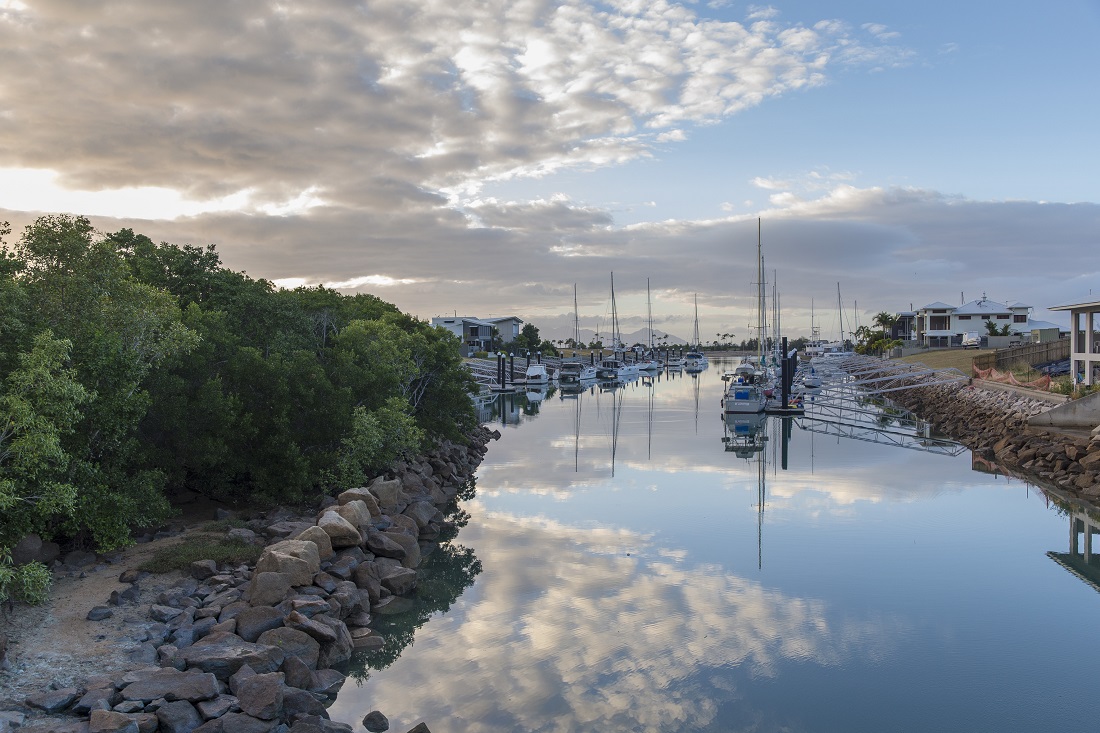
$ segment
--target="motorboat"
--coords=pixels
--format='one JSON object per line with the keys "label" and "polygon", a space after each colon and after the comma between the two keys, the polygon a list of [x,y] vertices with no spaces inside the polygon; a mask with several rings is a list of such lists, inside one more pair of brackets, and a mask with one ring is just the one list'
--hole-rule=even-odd
{"label": "motorboat", "polygon": [[558,374],[558,381],[562,384],[569,384],[578,383],[587,380],[595,380],[597,377],[597,368],[593,365],[578,361],[566,361],[561,364]]}
{"label": "motorboat", "polygon": [[546,366],[540,363],[535,363],[527,366],[525,372],[525,382],[528,384],[548,384],[551,380],[550,373]]}
{"label": "motorboat", "polygon": [[747,413],[751,414],[763,412],[767,405],[769,386],[765,384],[764,375],[752,364],[744,360],[734,371],[723,375],[722,380],[728,383],[722,401],[723,413],[728,414]]}

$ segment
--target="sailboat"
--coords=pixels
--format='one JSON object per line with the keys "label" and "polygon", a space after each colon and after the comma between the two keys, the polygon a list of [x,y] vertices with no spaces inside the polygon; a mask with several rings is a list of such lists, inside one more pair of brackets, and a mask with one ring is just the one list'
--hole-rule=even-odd
{"label": "sailboat", "polygon": [[620,337],[614,288],[613,272],[611,275],[612,340],[612,356],[601,361],[597,368],[597,377],[604,379],[620,379],[639,376],[640,372],[637,363],[626,363]]}
{"label": "sailboat", "polygon": [[644,358],[638,362],[638,367],[641,372],[656,372],[661,366],[654,356],[652,310],[650,292],[650,281],[647,277],[647,309],[648,335],[649,339],[648,350]]}
{"label": "sailboat", "polygon": [[[595,366],[576,359],[561,362],[558,378],[560,384],[583,388],[585,382],[593,382],[597,377]],[[576,284],[574,284],[574,328],[573,340],[576,345],[579,340],[579,319]]]}
{"label": "sailboat", "polygon": [[757,361],[755,365],[745,358],[731,373],[723,375],[722,380],[728,383],[721,403],[725,415],[762,413],[766,409],[768,394],[771,389],[764,365],[764,308],[765,310],[763,263],[761,241],[761,224],[758,218],[758,260],[757,285],[758,289],[757,330]]}
{"label": "sailboat", "polygon": [[684,356],[684,369],[690,372],[699,372],[706,368],[708,364],[708,359],[701,349],[698,314],[697,293],[695,296],[695,310],[693,340],[692,344],[694,350],[687,352]]}

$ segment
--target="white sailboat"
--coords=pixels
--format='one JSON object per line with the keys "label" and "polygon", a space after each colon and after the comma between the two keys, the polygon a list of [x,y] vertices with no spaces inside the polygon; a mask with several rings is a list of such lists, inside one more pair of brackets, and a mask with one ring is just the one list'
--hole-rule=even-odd
{"label": "white sailboat", "polygon": [[755,364],[744,358],[733,372],[723,376],[723,381],[728,383],[721,403],[725,415],[763,413],[767,405],[768,393],[771,389],[764,366],[764,326],[765,308],[763,264],[761,244],[760,223],[758,218],[758,261],[757,284],[758,289],[757,308],[757,360]]}
{"label": "white sailboat", "polygon": [[[575,359],[563,361],[559,367],[558,380],[561,385],[581,385],[585,382],[591,382],[597,379],[596,369],[594,365]],[[579,318],[576,285],[575,283],[574,288],[574,330],[573,339],[575,345],[579,342]]]}
{"label": "white sailboat", "polygon": [[706,368],[708,364],[707,356],[701,350],[698,315],[697,294],[695,296],[695,310],[693,340],[693,350],[686,352],[683,359],[685,371],[693,372],[699,372]]}
{"label": "white sailboat", "polygon": [[625,359],[625,354],[622,349],[617,318],[617,308],[614,290],[613,272],[611,279],[612,336],[612,353],[611,357],[603,359],[597,367],[597,376],[602,379],[620,379],[639,376],[640,372],[637,363],[628,363]]}
{"label": "white sailboat", "polygon": [[638,367],[640,371],[649,373],[657,371],[661,365],[654,356],[653,333],[653,325],[649,278],[647,278],[647,312],[648,334],[649,339],[648,350],[644,357],[638,363]]}

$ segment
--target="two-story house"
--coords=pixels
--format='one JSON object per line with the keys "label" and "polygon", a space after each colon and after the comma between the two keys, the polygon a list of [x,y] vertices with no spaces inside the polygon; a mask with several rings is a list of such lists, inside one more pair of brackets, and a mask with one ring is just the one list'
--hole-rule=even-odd
{"label": "two-story house", "polygon": [[916,311],[915,320],[915,338],[920,344],[932,347],[959,346],[965,334],[975,332],[981,335],[988,334],[986,323],[991,322],[999,329],[1007,325],[1010,334],[1019,335],[1029,334],[1036,327],[1030,319],[1031,306],[1021,303],[1009,305],[990,300],[984,294],[981,298],[955,307],[941,302],[931,303]]}
{"label": "two-story house", "polygon": [[511,342],[519,336],[523,321],[515,316],[490,318],[456,317],[433,317],[430,325],[444,328],[459,337],[463,345],[463,357],[477,351],[489,351]]}

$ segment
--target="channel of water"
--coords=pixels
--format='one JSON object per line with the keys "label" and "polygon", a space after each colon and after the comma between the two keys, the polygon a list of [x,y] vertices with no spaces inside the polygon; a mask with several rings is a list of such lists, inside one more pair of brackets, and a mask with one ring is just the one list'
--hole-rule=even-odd
{"label": "channel of water", "polygon": [[1093,664],[1100,645],[1100,592],[1047,555],[1069,549],[1069,515],[1042,492],[912,428],[903,415],[864,403],[852,406],[862,421],[882,426],[891,439],[877,442],[873,430],[840,431],[821,421],[769,417],[758,427],[725,422],[720,408],[722,363],[695,376],[679,373],[609,389],[506,395],[483,407],[485,423],[502,431],[478,471],[457,537],[429,558],[417,598],[406,613],[379,620],[392,639],[384,653],[359,657],[330,715],[355,725],[373,708],[384,712],[397,732],[424,720],[433,732],[610,731],[1094,731],[1100,729],[1100,696],[1096,695]]}

